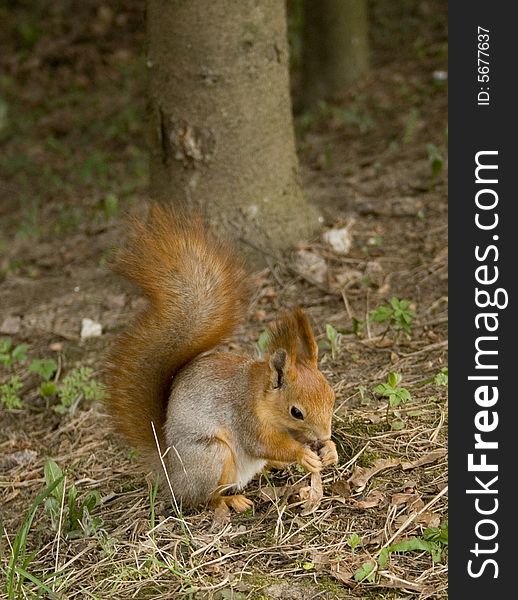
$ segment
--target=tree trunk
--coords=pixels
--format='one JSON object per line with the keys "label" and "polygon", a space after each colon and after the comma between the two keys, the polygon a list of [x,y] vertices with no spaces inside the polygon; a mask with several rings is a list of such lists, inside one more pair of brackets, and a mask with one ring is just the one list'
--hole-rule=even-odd
{"label": "tree trunk", "polygon": [[346,89],[369,69],[369,59],[367,0],[304,0],[303,54],[303,108],[310,108],[320,100],[330,99],[335,94]]}
{"label": "tree trunk", "polygon": [[273,254],[310,235],[319,225],[319,212],[307,202],[299,183],[290,99],[285,4],[280,0],[147,0],[148,57],[151,121],[151,189],[156,198],[190,206],[203,212],[214,226],[224,229],[243,242],[248,255],[258,256],[257,248]]}

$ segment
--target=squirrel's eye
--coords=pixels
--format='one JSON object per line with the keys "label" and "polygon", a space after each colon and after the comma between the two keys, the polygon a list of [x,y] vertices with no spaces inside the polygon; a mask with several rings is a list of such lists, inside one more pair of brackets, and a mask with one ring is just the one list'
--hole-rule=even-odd
{"label": "squirrel's eye", "polygon": [[290,410],[290,412],[292,416],[293,417],[300,420],[303,420],[304,418],[303,414],[297,407],[293,406],[292,406]]}

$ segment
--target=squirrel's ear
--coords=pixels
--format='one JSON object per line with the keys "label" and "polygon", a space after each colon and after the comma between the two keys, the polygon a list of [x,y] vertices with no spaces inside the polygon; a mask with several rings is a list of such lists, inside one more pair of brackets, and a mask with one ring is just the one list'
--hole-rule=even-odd
{"label": "squirrel's ear", "polygon": [[312,363],[316,364],[318,360],[318,348],[308,316],[301,308],[296,308],[293,313],[297,324],[299,341],[298,357]]}
{"label": "squirrel's ear", "polygon": [[269,362],[271,387],[274,389],[280,389],[284,383],[287,366],[287,352],[283,349],[276,349],[270,357]]}

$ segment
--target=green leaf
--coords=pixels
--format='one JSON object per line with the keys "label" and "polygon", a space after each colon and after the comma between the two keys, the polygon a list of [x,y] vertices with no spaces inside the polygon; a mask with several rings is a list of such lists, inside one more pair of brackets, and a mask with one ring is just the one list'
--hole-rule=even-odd
{"label": "green leaf", "polygon": [[314,567],[314,563],[310,562],[305,562],[304,564],[303,562],[302,568],[305,570],[312,570]]}
{"label": "green leaf", "polygon": [[11,354],[13,359],[18,362],[23,362],[27,359],[26,358],[28,346],[27,344],[18,344],[13,350]]}
{"label": "green leaf", "polygon": [[378,558],[378,564],[380,568],[384,568],[388,563],[390,552],[388,547],[384,547],[381,551]]}
{"label": "green leaf", "polygon": [[15,409],[22,408],[22,402],[18,394],[23,385],[19,377],[17,376],[11,376],[9,380],[4,384],[0,385],[0,403],[4,405],[8,409]]}
{"label": "green leaf", "polygon": [[11,338],[7,337],[4,337],[0,338],[0,354],[9,353],[10,350],[12,346],[12,342]]}
{"label": "green leaf", "polygon": [[45,381],[40,384],[40,388],[39,389],[42,396],[46,398],[50,397],[56,394],[57,388],[56,384],[54,382],[46,381]]}
{"label": "green leaf", "polygon": [[354,317],[352,317],[352,327],[354,335],[358,337],[361,335],[361,331],[364,325],[364,321],[363,320],[359,320]]}
{"label": "green leaf", "polygon": [[76,510],[77,491],[76,486],[72,484],[69,489],[67,503],[68,507],[69,521],[74,514],[75,514]]}
{"label": "green leaf", "polygon": [[392,373],[389,373],[387,381],[389,385],[393,388],[397,388],[402,378],[400,374],[395,373],[391,372]]}
{"label": "green leaf", "polygon": [[365,580],[369,582],[373,582],[374,581],[376,565],[373,561],[367,561],[362,564],[362,566],[355,572],[354,577],[355,581],[361,582]]}
{"label": "green leaf", "polygon": [[393,315],[393,309],[389,305],[383,304],[372,311],[369,316],[372,321],[379,322],[381,323],[391,319]]}
{"label": "green leaf", "polygon": [[61,480],[61,484],[57,486],[53,494],[54,497],[60,502],[61,502],[64,492],[64,477],[63,473],[61,469],[56,462],[51,459],[46,459],[44,466],[44,474],[45,480],[48,486],[50,486],[56,481]]}
{"label": "green leaf", "polygon": [[83,506],[87,508],[87,510],[91,513],[93,510],[100,502],[101,497],[98,491],[95,490],[88,493],[84,501]]}
{"label": "green leaf", "polygon": [[36,585],[38,589],[46,593],[48,598],[58,600],[59,596],[43,582],[35,576],[27,571],[23,568],[19,566],[16,566],[16,572],[24,578],[27,579]]}
{"label": "green leaf", "polygon": [[39,375],[46,381],[49,381],[54,374],[57,370],[57,363],[52,359],[36,359],[30,362],[29,368],[29,372],[30,371]]}
{"label": "green leaf", "polygon": [[426,147],[428,154],[428,159],[430,164],[433,180],[437,177],[442,170],[444,164],[444,160],[438,148],[433,144],[429,142]]}
{"label": "green leaf", "polygon": [[14,576],[18,569],[18,559],[24,557],[27,539],[34,518],[38,508],[48,497],[52,495],[56,487],[62,482],[58,479],[51,485],[37,495],[25,517],[18,531],[13,543],[11,554],[7,570],[7,584],[8,600],[14,600],[17,598],[14,581]]}
{"label": "green leaf", "polygon": [[347,541],[347,543],[351,548],[352,550],[356,549],[354,548],[359,545],[361,541],[361,539],[359,535],[353,532]]}
{"label": "green leaf", "polygon": [[326,335],[331,345],[331,350],[332,358],[335,358],[338,351],[340,339],[340,334],[335,328],[332,324],[326,324]]}
{"label": "green leaf", "polygon": [[438,544],[434,542],[428,541],[422,538],[412,537],[393,544],[389,547],[390,552],[399,552],[404,553],[414,551],[425,551],[431,553],[433,562],[437,562],[441,559],[442,550]]}
{"label": "green leaf", "polygon": [[326,324],[326,335],[328,339],[332,342],[337,339],[338,335],[337,331],[332,324]]}
{"label": "green leaf", "polygon": [[437,374],[435,375],[434,380],[435,385],[440,386],[444,386],[444,387],[448,385],[448,369],[449,368],[445,367]]}
{"label": "green leaf", "polygon": [[430,527],[425,530],[423,534],[424,539],[430,541],[436,542],[443,545],[448,545],[448,521],[446,521],[439,527]]}
{"label": "green leaf", "polygon": [[400,405],[401,403],[401,398],[396,394],[390,394],[389,399],[389,404],[390,408],[395,408],[395,407]]}
{"label": "green leaf", "polygon": [[393,390],[388,384],[384,383],[380,384],[378,384],[374,389],[374,393],[381,396],[386,397],[390,396],[393,392]]}

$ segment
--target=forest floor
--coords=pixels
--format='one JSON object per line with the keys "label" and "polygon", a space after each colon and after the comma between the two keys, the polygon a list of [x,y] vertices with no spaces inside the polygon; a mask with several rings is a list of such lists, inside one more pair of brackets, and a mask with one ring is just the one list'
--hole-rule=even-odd
{"label": "forest floor", "polygon": [[[15,2],[0,11],[5,24],[0,44],[0,387],[11,408],[0,406],[0,572],[11,598],[207,598],[222,599],[447,598],[447,168],[446,1],[372,3],[373,64],[370,74],[335,102],[296,117],[298,147],[306,193],[325,212],[326,228],[346,226],[351,247],[343,256],[318,239],[261,273],[262,284],[246,325],[232,345],[254,349],[266,324],[284,307],[301,303],[312,317],[321,347],[321,366],[337,393],[333,433],[341,463],[323,474],[323,497],[311,507],[307,497],[309,477],[295,467],[262,475],[247,486],[256,507],[214,530],[209,512],[193,512],[178,520],[132,451],[110,431],[95,384],[108,345],[143,301],[105,267],[123,234],[123,213],[147,199],[143,15],[138,2],[60,0],[51,4]],[[103,326],[101,336],[83,338],[79,334],[85,317]],[[49,458],[65,473],[65,496],[47,486],[57,472]]]}

